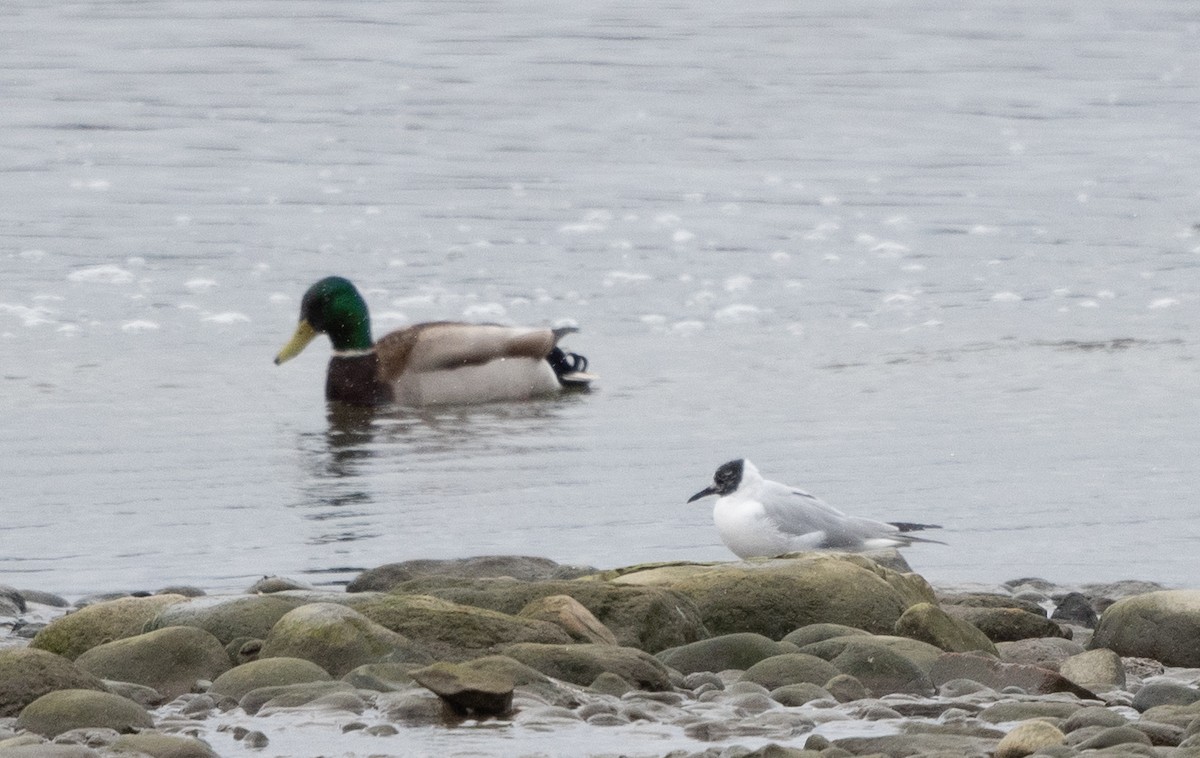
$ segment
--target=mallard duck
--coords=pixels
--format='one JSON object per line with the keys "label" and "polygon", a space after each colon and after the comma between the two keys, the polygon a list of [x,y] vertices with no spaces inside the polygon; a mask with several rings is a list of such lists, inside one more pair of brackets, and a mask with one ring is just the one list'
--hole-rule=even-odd
{"label": "mallard duck", "polygon": [[557,347],[558,341],[575,328],[528,328],[445,321],[422,323],[396,330],[373,343],[367,304],[352,283],[343,277],[326,277],[310,287],[302,299],[299,324],[293,336],[274,359],[277,366],[296,356],[321,332],[329,336],[333,349],[326,380],[326,399],[358,405],[378,405],[392,402],[412,406],[479,403],[506,400],[519,400],[587,387],[594,378],[586,372],[587,359]]}

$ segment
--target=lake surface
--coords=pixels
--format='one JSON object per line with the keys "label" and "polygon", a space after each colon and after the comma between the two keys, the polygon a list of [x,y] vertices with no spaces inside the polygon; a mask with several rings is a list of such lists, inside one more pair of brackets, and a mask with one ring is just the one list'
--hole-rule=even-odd
{"label": "lake surface", "polygon": [[[749,456],[763,472],[862,516],[943,524],[945,544],[907,549],[909,563],[933,582],[994,582],[1035,575],[1066,583],[1133,577],[1195,587],[1200,491],[1197,315],[1200,308],[1200,22],[1192,0],[1068,2],[756,2],[446,2],[15,0],[0,8],[0,514],[0,583],[76,594],[190,583],[212,590],[243,589],[264,572],[335,584],[366,567],[401,560],[518,552],[604,567],[647,561],[731,559],[711,526],[711,501],[684,504],[726,459]],[[601,377],[596,392],[525,404],[346,416],[325,408],[325,339],[282,368],[270,362],[293,328],[304,289],[331,272],[354,279],[370,302],[377,334],[407,323],[445,318],[581,326],[568,342]]]}

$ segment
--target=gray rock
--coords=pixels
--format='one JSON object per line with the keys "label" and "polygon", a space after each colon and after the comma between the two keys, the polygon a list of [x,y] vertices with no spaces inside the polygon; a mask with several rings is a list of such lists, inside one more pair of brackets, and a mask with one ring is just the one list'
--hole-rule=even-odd
{"label": "gray rock", "polygon": [[784,636],[781,641],[792,644],[800,648],[830,639],[851,636],[871,636],[871,633],[864,630],[839,624],[825,623],[808,624],[793,631]]}
{"label": "gray rock", "polygon": [[57,594],[36,590],[23,589],[18,591],[27,603],[33,603],[58,608],[66,608],[71,605],[69,601]]}
{"label": "gray rock", "polygon": [[712,565],[677,565],[624,574],[613,581],[668,587],[692,599],[700,611],[704,625],[715,635],[751,631],[775,639],[811,623],[837,623],[876,633],[890,633],[903,611],[915,603],[933,601],[933,592],[924,579],[914,574],[898,574],[856,554],[810,553],[794,558]]}
{"label": "gray rock", "polygon": [[607,628],[613,632],[619,644],[653,652],[710,637],[701,619],[699,611],[690,599],[674,591],[660,587],[601,581],[549,581],[531,582],[506,579],[465,579],[431,576],[409,581],[397,587],[392,593],[427,594],[453,602],[515,615],[537,598],[555,595],[569,595],[586,608]]}
{"label": "gray rock", "polygon": [[1055,700],[1030,700],[1029,701],[1003,702],[991,705],[978,714],[978,718],[984,722],[997,724],[1009,722],[1045,719],[1066,719],[1085,706],[1080,703]]}
{"label": "gray rock", "polygon": [[187,599],[177,595],[160,595],[147,597],[129,597],[96,603],[55,619],[42,629],[30,643],[30,647],[49,651],[73,660],[87,650],[100,644],[143,633],[146,624],[168,606],[183,602]]}
{"label": "gray rock", "polygon": [[832,661],[849,648],[860,648],[868,651],[875,647],[884,647],[905,658],[924,672],[928,672],[943,654],[942,650],[928,643],[905,637],[889,635],[875,635],[867,637],[853,635],[848,637],[834,638],[805,646],[799,651]]}
{"label": "gray rock", "polygon": [[149,732],[137,734],[121,736],[110,745],[111,751],[142,754],[156,758],[219,758],[218,754],[211,749],[205,742],[194,738]]}
{"label": "gray rock", "polygon": [[976,654],[962,654],[946,653],[939,658],[930,671],[930,677],[936,686],[955,679],[970,679],[998,691],[1008,687],[1016,687],[1029,694],[1048,694],[1060,692],[1067,692],[1082,698],[1095,699],[1095,694],[1052,671],[1033,666],[1002,663],[994,659]]}
{"label": "gray rock", "polygon": [[1065,623],[1073,624],[1087,628],[1094,629],[1098,621],[1098,616],[1089,599],[1080,592],[1071,592],[1058,601],[1057,605],[1050,617],[1053,620]]}
{"label": "gray rock", "polygon": [[1200,690],[1172,680],[1156,680],[1147,682],[1135,693],[1132,705],[1138,712],[1145,712],[1154,707],[1165,705],[1174,705],[1187,706],[1200,701]]}
{"label": "gray rock", "polygon": [[515,680],[503,672],[492,668],[476,667],[469,663],[461,664],[439,662],[425,668],[414,670],[411,675],[420,684],[433,692],[456,711],[464,715],[471,714],[486,716],[502,716],[511,712]]}
{"label": "gray rock", "polygon": [[34,701],[23,709],[16,723],[18,727],[46,737],[53,738],[69,730],[94,727],[112,729],[120,733],[128,733],[140,729],[153,728],[153,720],[144,708],[130,700],[110,693],[91,690],[69,689],[50,692]]}
{"label": "gray rock", "polygon": [[247,589],[247,594],[271,594],[279,592],[296,590],[311,591],[315,588],[307,583],[280,576],[264,576]]}
{"label": "gray rock", "polygon": [[833,698],[832,694],[822,687],[815,684],[805,682],[801,683],[785,685],[771,690],[770,695],[772,699],[787,707],[794,707],[804,705],[815,700]]}
{"label": "gray rock", "polygon": [[580,642],[617,645],[618,641],[612,631],[605,626],[584,606],[569,595],[550,595],[533,600],[518,612],[518,617],[542,620],[555,624],[568,633],[572,639]]}
{"label": "gray rock", "polygon": [[634,648],[589,644],[562,645],[531,643],[517,643],[506,647],[503,653],[551,677],[582,686],[588,686],[602,673],[607,671],[620,676],[632,685],[642,690],[661,691],[670,689],[670,681],[667,669],[653,656]]}
{"label": "gray rock", "polygon": [[302,606],[290,611],[278,620],[264,641],[258,655],[259,660],[275,657],[299,658],[312,661],[335,677],[340,677],[357,666],[386,660],[427,663],[432,660],[426,652],[407,638],[373,621],[351,608],[331,603],[317,603]]}
{"label": "gray rock", "polygon": [[0,717],[16,717],[25,706],[51,691],[67,689],[89,689],[100,691],[105,689],[100,680],[79,668],[66,658],[46,651],[29,648],[0,649]]}
{"label": "gray rock", "polygon": [[[918,664],[893,646],[877,642],[872,638],[849,637],[840,652],[828,659],[836,669],[857,679],[876,696],[899,693],[923,695],[933,695],[934,686],[924,667]],[[807,646],[801,652],[809,652],[838,640],[831,640],[824,643]]]}
{"label": "gray rock", "polygon": [[1084,652],[1085,648],[1075,641],[1057,637],[1031,638],[996,644],[1002,661],[1008,663],[1014,663],[1037,666],[1055,671],[1059,669],[1062,662],[1074,655]]}
{"label": "gray rock", "polygon": [[231,667],[223,646],[215,637],[204,630],[192,627],[169,627],[144,634],[128,637],[93,647],[76,658],[76,666],[98,677],[134,683],[153,688],[169,700],[193,690],[198,680],[213,680]]}
{"label": "gray rock", "polygon": [[247,663],[229,670],[215,680],[209,690],[211,694],[239,700],[248,692],[261,687],[322,681],[327,681],[332,678],[325,670],[316,664],[306,660],[291,658],[268,658]]}
{"label": "gray rock", "polygon": [[1130,745],[1139,744],[1148,746],[1152,744],[1150,739],[1146,734],[1131,726],[1117,726],[1104,729],[1099,733],[1079,743],[1075,747],[1079,750],[1100,750],[1120,745]]}
{"label": "gray rock", "polygon": [[657,652],[656,657],[666,665],[685,674],[703,671],[720,671],[728,669],[744,670],[767,658],[798,651],[794,645],[774,641],[760,634],[747,632],[724,635]]}
{"label": "gray rock", "polygon": [[911,638],[928,643],[948,652],[967,652],[978,651],[998,656],[998,651],[994,643],[979,629],[965,620],[952,616],[934,604],[928,603],[918,603],[905,610],[895,625],[895,634]]}
{"label": "gray rock", "polygon": [[1036,602],[1021,599],[1010,595],[994,593],[974,592],[966,593],[938,593],[938,602],[944,607],[948,606],[999,609],[1018,609],[1045,618],[1046,614],[1043,608]]}
{"label": "gray rock", "polygon": [[409,663],[378,663],[358,666],[343,676],[342,680],[350,684],[356,688],[380,692],[389,692],[410,690],[417,685],[408,672],[416,668],[420,668],[425,664]]}
{"label": "gray rock", "polygon": [[290,611],[304,604],[304,599],[271,595],[213,596],[193,599],[165,608],[150,621],[146,631],[174,626],[188,626],[201,628],[214,636],[225,646],[237,639],[264,639],[277,621]]}
{"label": "gray rock", "polygon": [[366,599],[354,605],[355,609],[371,620],[409,639],[427,651],[437,660],[461,661],[499,652],[506,645],[519,642],[533,642],[547,644],[567,644],[573,640],[560,626],[539,620],[522,618],[509,614],[423,595],[384,595]]}
{"label": "gray rock", "polygon": [[26,600],[22,593],[17,589],[7,585],[0,584],[0,615],[15,616],[25,613],[27,610]]}
{"label": "gray rock", "polygon": [[1200,590],[1173,590],[1152,592],[1120,600],[1105,610],[1100,619],[1090,646],[1094,648],[1108,648],[1122,656],[1153,658],[1168,666],[1200,667],[1200,646],[1195,643],[1200,637]]}
{"label": "gray rock", "polygon": [[753,665],[744,672],[739,681],[757,683],[770,691],[786,685],[804,683],[822,685],[841,672],[838,668],[821,658],[811,655],[799,653],[786,653],[761,660]]}
{"label": "gray rock", "polygon": [[321,680],[317,681],[259,687],[247,692],[238,699],[238,704],[247,714],[256,715],[269,705],[276,708],[294,708],[308,705],[332,694],[353,693],[353,687],[346,682]]}
{"label": "gray rock", "polygon": [[1062,662],[1059,668],[1059,673],[1071,681],[1091,691],[1105,692],[1126,687],[1126,675],[1121,658],[1109,649],[1096,649],[1075,655]]}
{"label": "gray rock", "polygon": [[90,748],[80,745],[62,745],[46,743],[40,744],[26,744],[12,745],[0,743],[0,754],[5,758],[100,758],[101,754]]}
{"label": "gray rock", "polygon": [[528,582],[575,578],[596,573],[596,569],[590,567],[564,566],[544,558],[520,556],[480,556],[462,559],[435,560],[429,559],[413,560],[385,565],[363,572],[347,585],[347,592],[380,591],[390,591],[401,583],[428,576],[447,576],[470,579],[507,577]]}
{"label": "gray rock", "polygon": [[102,680],[105,687],[110,693],[119,695],[135,702],[149,710],[156,708],[166,703],[168,699],[157,690],[151,687],[126,681],[110,680]]}
{"label": "gray rock", "polygon": [[1065,744],[1065,735],[1058,729],[1049,723],[1038,720],[1031,720],[1019,724],[1001,739],[995,750],[995,758],[1024,758],[1038,752],[1043,748]]}
{"label": "gray rock", "polygon": [[991,640],[997,643],[1032,638],[1057,637],[1066,637],[1067,632],[1056,623],[1050,620],[1043,614],[1036,614],[1016,608],[995,608],[954,605],[943,605],[944,610],[950,615],[965,621],[980,629]]}
{"label": "gray rock", "polygon": [[1099,727],[1104,728],[1127,725],[1129,721],[1121,714],[1108,708],[1099,706],[1088,706],[1080,709],[1071,714],[1062,725],[1062,731],[1068,734],[1087,727]]}

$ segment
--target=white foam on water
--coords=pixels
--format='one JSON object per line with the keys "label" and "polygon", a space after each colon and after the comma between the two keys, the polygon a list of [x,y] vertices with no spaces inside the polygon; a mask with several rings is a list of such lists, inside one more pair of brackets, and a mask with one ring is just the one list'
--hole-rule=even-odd
{"label": "white foam on water", "polygon": [[1179,305],[1179,301],[1177,298],[1169,297],[1154,299],[1147,307],[1148,309],[1157,310],[1169,308]]}
{"label": "white foam on water", "polygon": [[1001,291],[993,294],[990,299],[994,302],[1002,302],[1007,303],[1016,302],[1020,302],[1024,299],[1020,294],[1009,291]]}
{"label": "white foam on water", "polygon": [[753,305],[747,304],[733,304],[720,309],[714,313],[714,319],[720,322],[727,323],[734,323],[743,322],[755,319],[764,313],[763,309]]}
{"label": "white foam on water", "polygon": [[111,264],[102,264],[72,271],[66,278],[70,281],[80,283],[126,284],[134,280],[133,274],[127,270]]}
{"label": "white foam on water", "polygon": [[20,320],[23,326],[30,327],[56,323],[56,320],[52,318],[53,311],[43,307],[32,307],[21,305],[0,303],[0,315],[7,314]]}
{"label": "white foam on water", "polygon": [[507,310],[501,303],[481,303],[471,305],[464,309],[462,313],[463,317],[469,320],[494,319],[503,317],[507,315]]}
{"label": "white foam on water", "polygon": [[136,333],[152,331],[160,329],[160,325],[155,322],[147,320],[132,320],[123,323],[120,327],[122,331],[129,333]]}
{"label": "white foam on water", "polygon": [[208,291],[218,286],[218,284],[215,280],[207,278],[193,278],[184,283],[185,288],[194,293],[200,293]]}
{"label": "white foam on water", "polygon": [[200,321],[221,324],[250,323],[251,318],[245,314],[239,312],[230,311],[203,316]]}

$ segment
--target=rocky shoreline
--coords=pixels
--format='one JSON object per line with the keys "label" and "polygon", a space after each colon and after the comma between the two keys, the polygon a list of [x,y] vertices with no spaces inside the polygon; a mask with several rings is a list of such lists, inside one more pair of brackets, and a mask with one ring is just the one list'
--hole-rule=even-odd
{"label": "rocky shoreline", "polygon": [[281,578],[266,578],[240,595],[209,596],[192,587],[68,602],[48,594],[0,587],[0,622],[11,630],[0,641],[0,757],[79,758],[142,755],[164,758],[228,755],[442,755],[456,752],[452,740],[465,740],[470,754],[733,756],[1180,756],[1200,755],[1200,590],[1169,590],[1143,581],[1067,588],[1033,578],[983,590],[933,588],[892,551],[868,555],[823,553],[752,562],[647,565],[604,571],[519,556],[408,562],[365,571],[343,591],[319,590]]}

